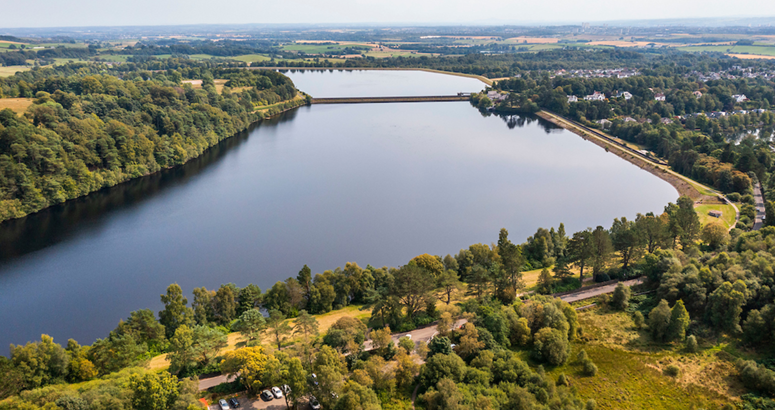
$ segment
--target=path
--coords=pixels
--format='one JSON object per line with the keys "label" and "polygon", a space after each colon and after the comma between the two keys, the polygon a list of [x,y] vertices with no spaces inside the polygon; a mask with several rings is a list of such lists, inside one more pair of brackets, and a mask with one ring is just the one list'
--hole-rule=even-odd
{"label": "path", "polygon": [[199,380],[199,390],[202,391],[218,385],[224,383],[228,383],[232,382],[236,380],[236,376],[230,377],[224,374],[225,375],[214,376],[216,377],[204,378]]}
{"label": "path", "polygon": [[763,222],[765,218],[765,207],[761,187],[760,182],[757,181],[754,186],[754,196],[756,211],[755,222],[754,220],[753,230],[760,230],[763,226]]}
{"label": "path", "polygon": [[563,301],[570,303],[594,297],[603,294],[612,293],[619,283],[623,283],[624,285],[631,286],[643,283],[644,279],[642,277],[630,280],[614,283],[599,287],[588,289],[583,289],[578,292],[566,295],[560,296]]}
{"label": "path", "polygon": [[[411,335],[411,339],[416,343],[422,341],[426,342],[430,341],[437,332],[435,323],[433,325],[407,332],[393,333],[391,336],[392,341],[397,344],[399,339],[404,336]],[[371,340],[364,341],[364,350],[368,351],[374,348]],[[467,319],[460,319],[455,322],[454,327],[456,329],[467,323]]]}

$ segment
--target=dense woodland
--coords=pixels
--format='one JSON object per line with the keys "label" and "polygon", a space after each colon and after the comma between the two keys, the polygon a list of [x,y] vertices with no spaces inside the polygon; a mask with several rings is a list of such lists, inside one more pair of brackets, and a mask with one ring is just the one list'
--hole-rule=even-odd
{"label": "dense woodland", "polygon": [[[33,104],[21,118],[9,109],[0,111],[0,221],[19,217],[124,181],[184,163],[225,138],[232,136],[260,118],[291,106],[303,104],[305,100],[293,100],[297,92],[288,77],[272,71],[255,71],[193,66],[161,72],[140,71],[108,72],[98,66],[82,64],[70,64],[53,68],[42,68],[0,79],[0,97],[19,97],[34,98]],[[212,78],[227,78],[227,91],[221,94],[216,91]],[[203,86],[196,90],[189,84],[180,84],[183,78],[203,78]],[[271,110],[256,112],[263,106],[273,106]],[[239,92],[227,92],[232,88],[239,88]]]}

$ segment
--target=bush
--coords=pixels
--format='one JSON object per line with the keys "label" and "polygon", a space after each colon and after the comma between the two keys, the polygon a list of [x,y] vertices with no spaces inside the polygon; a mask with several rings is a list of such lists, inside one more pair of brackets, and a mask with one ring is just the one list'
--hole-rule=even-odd
{"label": "bush", "polygon": [[584,364],[584,371],[587,375],[591,376],[595,376],[598,370],[597,366],[590,360],[586,360]]}
{"label": "bush", "polygon": [[686,341],[686,349],[688,352],[695,353],[698,351],[698,344],[695,336],[693,335],[689,335]]}
{"label": "bush", "polygon": [[561,373],[558,377],[556,384],[560,386],[566,386],[568,385],[568,381],[567,378],[564,373]]}
{"label": "bush", "polygon": [[582,363],[588,360],[588,356],[585,350],[582,349],[577,355],[577,360]]}
{"label": "bush", "polygon": [[631,295],[631,291],[630,287],[623,284],[624,283],[620,283],[616,286],[611,302],[613,307],[619,310],[624,310],[628,307],[629,303],[629,299]]}
{"label": "bush", "polygon": [[755,205],[755,201],[752,195],[748,194],[741,196],[740,201],[741,203],[746,204]]}
{"label": "bush", "polygon": [[775,372],[772,371],[763,366],[759,366],[755,361],[745,361],[741,359],[736,364],[740,374],[743,383],[747,388],[765,393],[769,395],[775,395]]}
{"label": "bush", "polygon": [[736,192],[733,192],[729,194],[728,193],[727,197],[730,201],[735,202],[740,202],[741,196],[740,194]]}
{"label": "bush", "polygon": [[536,334],[534,339],[535,355],[540,358],[555,366],[563,364],[567,359],[569,352],[569,343],[565,334],[559,330],[547,327],[539,330]]}
{"label": "bush", "polygon": [[634,324],[638,330],[640,330],[645,322],[645,320],[644,316],[640,311],[636,311],[633,315],[633,320]]}
{"label": "bush", "polygon": [[597,405],[595,400],[593,399],[589,399],[586,404],[585,409],[586,410],[595,410],[597,409]]}
{"label": "bush", "polygon": [[597,283],[610,281],[611,279],[609,275],[607,274],[597,274],[594,279]]}
{"label": "bush", "polygon": [[676,377],[679,375],[680,371],[679,367],[675,365],[669,365],[664,369],[663,373],[668,376],[672,377]]}

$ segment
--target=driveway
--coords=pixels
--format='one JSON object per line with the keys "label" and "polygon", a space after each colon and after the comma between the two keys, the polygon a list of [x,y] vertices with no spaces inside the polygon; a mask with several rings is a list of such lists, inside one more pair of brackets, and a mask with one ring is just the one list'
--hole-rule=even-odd
{"label": "driveway", "polygon": [[622,283],[628,286],[631,286],[643,283],[644,279],[642,278],[631,279],[633,280],[624,281],[586,290],[582,289],[581,291],[571,294],[560,296],[560,299],[569,303],[591,298],[603,294],[612,293],[618,284],[618,283]]}
{"label": "driveway", "polygon": [[[411,335],[412,341],[416,344],[421,341],[427,342],[431,340],[433,336],[437,333],[436,326],[435,324],[408,332],[395,333],[390,336],[394,344],[397,344],[399,339],[404,336]],[[371,340],[364,341],[364,350],[368,351],[374,348]],[[456,329],[464,325],[468,321],[465,319],[460,319],[455,322],[454,327]]]}
{"label": "driveway", "polygon": [[[243,394],[237,395],[240,405],[236,410],[249,409],[283,410],[287,410],[288,408],[285,403],[285,398],[272,400],[267,402],[259,398],[248,398]],[[217,402],[209,405],[209,410],[221,410]],[[305,404],[299,406],[300,409],[308,409],[309,407]]]}

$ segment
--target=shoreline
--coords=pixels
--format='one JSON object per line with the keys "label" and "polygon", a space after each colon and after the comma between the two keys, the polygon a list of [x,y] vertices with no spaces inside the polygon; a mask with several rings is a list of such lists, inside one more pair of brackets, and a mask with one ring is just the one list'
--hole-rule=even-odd
{"label": "shoreline", "polygon": [[701,193],[694,185],[698,185],[708,192],[716,192],[714,190],[675,172],[664,166],[658,165],[636,155],[617,145],[605,140],[578,127],[568,120],[545,111],[538,111],[536,115],[597,145],[625,160],[669,183],[674,187],[680,196],[686,195],[697,202],[726,204],[717,196],[713,196]]}

